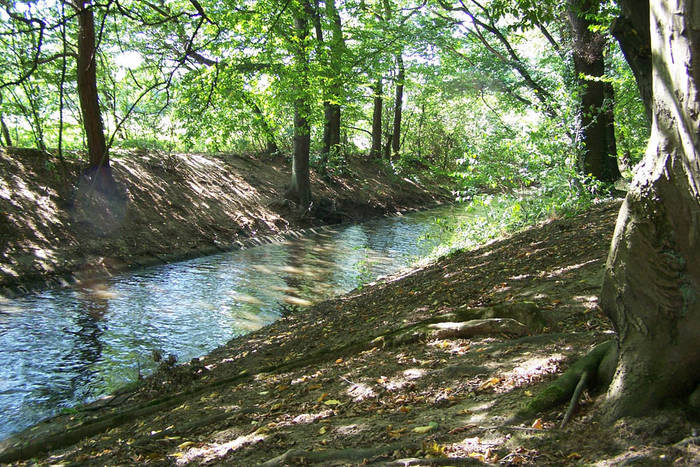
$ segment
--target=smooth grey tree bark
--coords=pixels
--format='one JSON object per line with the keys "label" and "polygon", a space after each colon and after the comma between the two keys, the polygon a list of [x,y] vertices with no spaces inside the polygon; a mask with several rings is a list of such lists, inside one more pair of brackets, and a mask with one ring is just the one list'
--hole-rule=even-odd
{"label": "smooth grey tree bark", "polygon": [[618,334],[619,355],[616,373],[605,400],[605,412],[610,419],[647,413],[668,399],[689,394],[700,381],[700,346],[697,341],[700,334],[700,130],[700,2],[688,0],[649,1],[652,60],[652,132],[645,157],[639,167],[619,215],[601,291],[601,306],[611,318]]}

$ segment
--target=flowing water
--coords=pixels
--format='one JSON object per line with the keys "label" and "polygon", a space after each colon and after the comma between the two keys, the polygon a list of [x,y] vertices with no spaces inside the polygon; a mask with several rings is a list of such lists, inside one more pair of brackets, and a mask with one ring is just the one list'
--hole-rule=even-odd
{"label": "flowing water", "polygon": [[175,355],[181,362],[202,355],[234,338],[271,323],[290,310],[303,314],[303,306],[353,289],[379,276],[394,272],[430,252],[452,235],[450,226],[466,219],[466,207],[458,205],[370,221],[362,224],[338,227],[298,239],[203,257],[187,261],[148,268],[115,276],[103,281],[79,287],[49,289],[17,299],[0,301],[0,440],[48,416],[103,395],[152,371],[156,365],[151,356],[154,350]]}

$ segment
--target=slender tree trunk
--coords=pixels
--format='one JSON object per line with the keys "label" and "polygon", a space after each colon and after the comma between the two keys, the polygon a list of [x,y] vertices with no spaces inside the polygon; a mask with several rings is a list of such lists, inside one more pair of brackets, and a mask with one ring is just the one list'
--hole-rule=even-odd
{"label": "slender tree trunk", "polygon": [[[67,60],[66,56],[68,47],[66,35],[66,25],[64,21],[60,28],[63,56],[61,62],[61,71],[59,83],[59,122],[57,148],[59,157],[62,164],[65,178],[66,173],[64,156],[63,151],[64,114],[65,100],[65,85],[67,70]],[[65,2],[61,1],[58,12],[61,18],[65,18]]]}
{"label": "slender tree trunk", "polygon": [[425,101],[421,102],[420,115],[418,124],[417,147],[417,154],[419,159],[421,159],[423,154],[422,153],[422,145],[423,129],[425,117]]}
{"label": "slender tree trunk", "polygon": [[253,97],[248,94],[243,90],[243,100],[250,108],[255,115],[255,119],[259,124],[265,137],[266,147],[266,154],[274,154],[280,151],[275,139],[274,132],[268,123],[263,112],[258,104]]}
{"label": "slender tree trunk", "polygon": [[310,177],[309,159],[310,147],[310,127],[307,117],[309,110],[308,106],[302,97],[295,102],[294,125],[292,170],[292,179],[290,191],[294,199],[298,204],[300,211],[304,211],[309,205],[311,200]]}
{"label": "slender tree trunk", "polygon": [[603,80],[605,73],[604,53],[606,46],[606,40],[603,34],[591,31],[591,23],[585,15],[598,12],[600,0],[569,0],[568,15],[574,38],[573,57],[575,74],[579,83],[581,99],[581,130],[584,148],[581,165],[584,174],[591,174],[599,180],[612,183],[621,176],[618,166],[614,127],[613,105],[614,97],[612,85]]}
{"label": "slender tree trunk", "polygon": [[373,87],[373,92],[374,96],[373,103],[372,134],[372,143],[369,157],[378,159],[381,158],[382,148],[382,129],[383,93],[382,79],[381,76]]}
{"label": "slender tree trunk", "polygon": [[324,114],[325,124],[323,141],[324,139],[324,154],[330,154],[340,144],[341,128],[341,108],[339,104],[328,102],[324,104]]}
{"label": "slender tree trunk", "polygon": [[[307,15],[312,21],[316,36],[316,50],[317,58],[321,64],[324,72],[328,73],[330,66],[329,52],[325,44],[320,12],[319,0],[314,0],[313,6],[309,0],[304,0],[304,10]],[[331,98],[331,91],[327,84],[323,89],[324,128],[323,126],[322,148],[320,156],[320,171],[325,172],[329,154],[331,150],[331,140],[333,137],[331,129],[332,119]],[[334,78],[331,76],[327,75],[323,77],[327,82]]]}
{"label": "slender tree trunk", "polygon": [[327,151],[337,150],[341,142],[341,106],[340,102],[343,95],[343,72],[342,65],[345,54],[346,47],[342,31],[342,23],[340,15],[335,4],[335,0],[325,0],[326,10],[326,14],[330,20],[331,37],[330,40],[330,69],[332,74],[329,86],[330,95],[332,100],[329,104],[325,113],[328,136],[324,138],[324,142],[328,144]]}
{"label": "slender tree trunk", "polygon": [[[12,146],[12,141],[9,130],[3,118],[2,113],[0,113],[0,129],[2,137],[4,144],[8,147]],[[0,94],[0,106],[2,103],[2,94]]]}
{"label": "slender tree trunk", "polygon": [[288,196],[297,202],[300,211],[304,211],[309,207],[311,200],[310,173],[309,165],[310,143],[310,127],[308,119],[310,108],[306,93],[309,87],[308,79],[309,69],[308,57],[305,50],[308,33],[308,23],[303,11],[296,13],[294,21],[295,31],[300,43],[295,44],[295,61],[298,77],[298,88],[296,92],[298,96],[295,100],[292,172],[291,184]]}
{"label": "slender tree trunk", "polygon": [[391,133],[390,132],[387,136],[387,140],[384,147],[384,158],[389,161],[391,160],[391,151],[393,139],[393,137]]}
{"label": "slender tree trunk", "polygon": [[110,162],[104,134],[104,126],[100,109],[97,87],[96,68],[96,49],[94,16],[90,0],[78,0],[75,5],[77,10],[79,26],[78,39],[77,85],[82,116],[88,150],[88,168],[86,173],[92,180],[93,186],[103,192],[114,192],[115,185],[110,166]]}
{"label": "slender tree trunk", "polygon": [[405,70],[402,55],[400,54],[396,56],[398,73],[397,74],[395,103],[392,140],[392,158],[398,158],[401,139],[401,125],[402,115],[403,93],[405,74]]}
{"label": "slender tree trunk", "polygon": [[341,108],[339,104],[336,104],[328,100],[323,102],[324,112],[323,146],[321,152],[321,166],[324,171],[328,160],[328,158],[332,151],[336,149],[340,143],[341,121]]}
{"label": "slender tree trunk", "polygon": [[0,126],[2,133],[3,141],[4,139],[5,146],[9,147],[12,146],[12,142],[9,130],[4,120],[0,114]]}
{"label": "slender tree trunk", "polygon": [[[605,412],[612,418],[645,414],[670,398],[688,394],[700,381],[700,346],[697,341],[700,334],[700,133],[700,48],[700,18],[696,2],[685,0],[669,0],[662,2],[650,2],[650,37],[653,54],[653,117],[652,132],[645,157],[639,167],[619,215],[601,291],[601,305],[611,318],[618,334],[619,356],[616,374],[607,394]],[[627,6],[639,7],[636,1],[626,1]]]}
{"label": "slender tree trunk", "polygon": [[31,82],[23,82],[22,87],[28,101],[30,114],[26,115],[32,129],[32,130],[37,148],[44,152],[47,149],[44,136],[43,129],[42,120],[39,115],[38,103],[35,97],[38,91],[35,87],[32,86]]}
{"label": "slender tree trunk", "polygon": [[340,144],[340,104],[337,104],[327,101],[323,103],[323,118],[324,122],[323,129],[323,149],[321,149],[321,167],[324,173],[326,172],[326,166],[328,163],[328,158],[333,151],[337,151]]}
{"label": "slender tree trunk", "polygon": [[645,107],[648,123],[652,122],[652,60],[650,36],[649,7],[649,0],[618,0],[621,11],[621,16],[615,20],[611,28],[612,33],[618,41],[621,49],[635,77]]}
{"label": "slender tree trunk", "polygon": [[320,11],[319,2],[315,0],[314,6],[307,0],[305,4],[305,10],[313,22],[317,40],[317,53],[327,73],[325,77],[327,83],[323,89],[324,125],[321,155],[321,169],[325,170],[329,154],[340,145],[341,131],[341,107],[339,102],[343,93],[342,64],[345,48],[345,44],[342,33],[342,24],[340,16],[333,0],[326,0],[326,15],[330,20],[331,37],[327,44],[324,40]]}

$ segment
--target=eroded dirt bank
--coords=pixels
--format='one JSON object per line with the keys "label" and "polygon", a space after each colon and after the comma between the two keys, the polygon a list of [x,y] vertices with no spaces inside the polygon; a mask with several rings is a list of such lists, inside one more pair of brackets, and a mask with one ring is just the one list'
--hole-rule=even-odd
{"label": "eroded dirt bank", "polygon": [[519,424],[509,421],[512,414],[579,356],[612,336],[608,322],[597,307],[597,293],[619,203],[606,203],[577,218],[555,220],[473,250],[457,253],[425,267],[389,277],[339,298],[310,307],[219,348],[206,357],[180,366],[162,365],[158,372],[135,387],[36,427],[0,445],[0,460],[27,459],[39,464],[121,465],[134,464],[173,465],[197,464],[214,465],[462,465],[482,463],[509,465],[699,465],[698,422],[680,402],[642,418],[621,420],[611,426],[596,419],[595,393],[585,394],[580,407],[564,429],[557,428],[566,406],[557,406]]}
{"label": "eroded dirt bank", "polygon": [[73,276],[83,279],[132,267],[188,258],[235,247],[246,240],[327,223],[351,221],[412,208],[424,207],[449,199],[449,193],[435,184],[423,185],[383,172],[378,165],[364,160],[351,160],[345,175],[322,179],[313,176],[312,185],[315,202],[313,211],[301,218],[290,203],[283,202],[285,187],[289,180],[289,165],[284,157],[223,154],[218,155],[129,153],[113,158],[114,175],[123,190],[123,198],[111,199],[94,191],[80,179],[81,166],[73,160],[64,164],[56,158],[38,151],[0,148],[0,295],[11,296],[28,286],[40,286],[47,280],[64,280]]}

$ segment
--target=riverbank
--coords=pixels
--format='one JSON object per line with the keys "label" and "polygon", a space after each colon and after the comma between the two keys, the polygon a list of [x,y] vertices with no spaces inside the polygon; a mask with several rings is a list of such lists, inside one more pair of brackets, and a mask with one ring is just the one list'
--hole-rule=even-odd
{"label": "riverbank", "polygon": [[510,420],[512,415],[564,369],[597,344],[612,338],[610,324],[597,306],[597,295],[619,203],[604,203],[575,218],[553,220],[470,251],[457,252],[430,265],[385,278],[342,297],[317,304],[235,340],[204,357],[176,367],[164,362],[158,372],[134,387],[37,426],[0,445],[0,460],[28,459],[37,464],[76,463],[83,465],[146,464],[163,465],[208,464],[281,466],[311,463],[325,465],[463,465],[472,463],[558,465],[697,465],[700,459],[696,436],[700,426],[679,404],[641,418],[620,420],[612,426],[599,423],[595,413],[597,393],[585,394],[580,407],[566,427],[558,428],[566,407],[557,405],[518,425]]}
{"label": "riverbank", "polygon": [[30,288],[93,278],[137,267],[185,259],[243,246],[249,242],[314,226],[353,221],[432,205],[450,200],[450,192],[431,180],[420,183],[387,172],[375,163],[351,158],[343,174],[324,178],[312,175],[312,188],[315,201],[313,210],[301,217],[289,202],[284,202],[284,193],[290,177],[289,164],[283,156],[175,154],[133,152],[114,155],[112,165],[115,177],[123,191],[123,198],[108,198],[86,186],[80,176],[82,165],[71,158],[64,162],[48,154],[32,150],[0,148],[0,296],[12,297]]}

